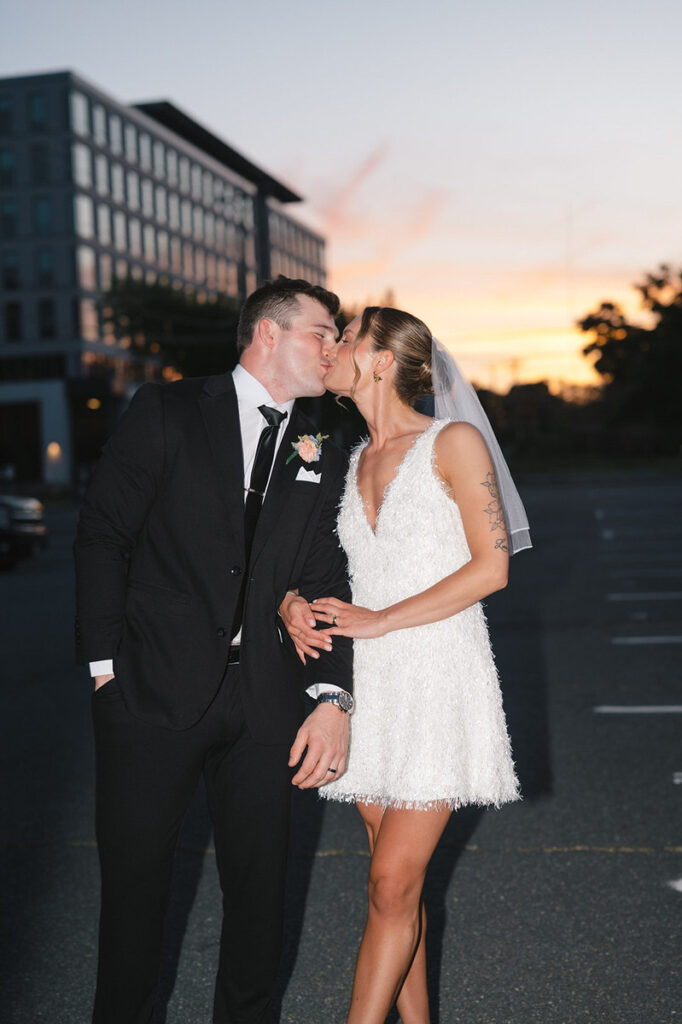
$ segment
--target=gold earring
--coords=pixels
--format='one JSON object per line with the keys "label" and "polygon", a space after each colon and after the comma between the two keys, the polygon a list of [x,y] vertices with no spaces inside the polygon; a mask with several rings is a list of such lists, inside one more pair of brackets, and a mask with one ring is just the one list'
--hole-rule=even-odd
{"label": "gold earring", "polygon": [[374,369],[373,374],[373,378],[375,383],[379,383],[382,379],[382,378]]}

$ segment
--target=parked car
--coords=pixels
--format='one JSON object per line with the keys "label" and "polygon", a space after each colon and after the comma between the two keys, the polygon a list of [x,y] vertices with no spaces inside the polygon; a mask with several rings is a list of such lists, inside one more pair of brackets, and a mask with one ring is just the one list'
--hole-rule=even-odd
{"label": "parked car", "polygon": [[36,499],[5,494],[0,494],[0,569],[12,568],[18,560],[30,556],[36,547],[44,548],[47,544],[48,532],[44,520],[44,505]]}

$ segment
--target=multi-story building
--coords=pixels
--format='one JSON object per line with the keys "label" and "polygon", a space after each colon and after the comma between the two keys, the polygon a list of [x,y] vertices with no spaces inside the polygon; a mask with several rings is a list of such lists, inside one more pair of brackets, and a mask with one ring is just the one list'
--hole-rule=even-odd
{"label": "multi-story building", "polygon": [[259,283],[278,272],[324,284],[324,240],[285,212],[300,197],[167,101],[126,107],[70,71],[0,79],[0,465],[14,464],[18,477],[63,485],[72,481],[75,466],[105,431],[103,408],[111,419],[112,396],[122,396],[141,380],[153,377],[159,368],[125,336],[117,337],[101,316],[102,300],[114,279],[130,278],[182,288],[206,302],[223,293],[242,301]]}

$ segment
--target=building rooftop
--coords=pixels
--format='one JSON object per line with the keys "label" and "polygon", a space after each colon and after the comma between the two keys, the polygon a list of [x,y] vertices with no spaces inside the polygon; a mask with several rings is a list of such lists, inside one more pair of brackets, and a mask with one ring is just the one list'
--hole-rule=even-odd
{"label": "building rooftop", "polygon": [[133,104],[134,108],[155,120],[257,186],[260,192],[271,196],[283,203],[297,202],[301,201],[301,197],[248,159],[200,124],[168,100]]}

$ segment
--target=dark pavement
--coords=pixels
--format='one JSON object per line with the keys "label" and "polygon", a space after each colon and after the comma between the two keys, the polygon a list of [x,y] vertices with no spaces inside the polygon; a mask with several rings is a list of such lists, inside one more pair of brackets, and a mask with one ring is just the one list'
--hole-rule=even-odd
{"label": "dark pavement", "polygon": [[[448,1024],[673,1024],[682,1018],[681,921],[682,909],[682,714],[668,709],[682,705],[682,476],[653,470],[535,477],[523,485],[536,548],[513,559],[510,586],[487,606],[525,801],[496,811],[455,814],[433,861],[427,884],[434,1023]],[[0,577],[2,676],[2,905],[0,909],[0,1020],[5,1024],[87,1024],[94,978],[98,874],[93,832],[89,680],[73,663],[71,542],[76,512],[57,503],[47,509],[53,540],[47,551]],[[342,1024],[363,925],[367,866],[363,829],[353,807],[321,804],[313,794],[296,794],[286,953],[282,973],[282,1024]],[[208,1024],[220,918],[220,900],[203,795],[199,794],[186,823],[178,859],[164,980],[168,1024]]]}

